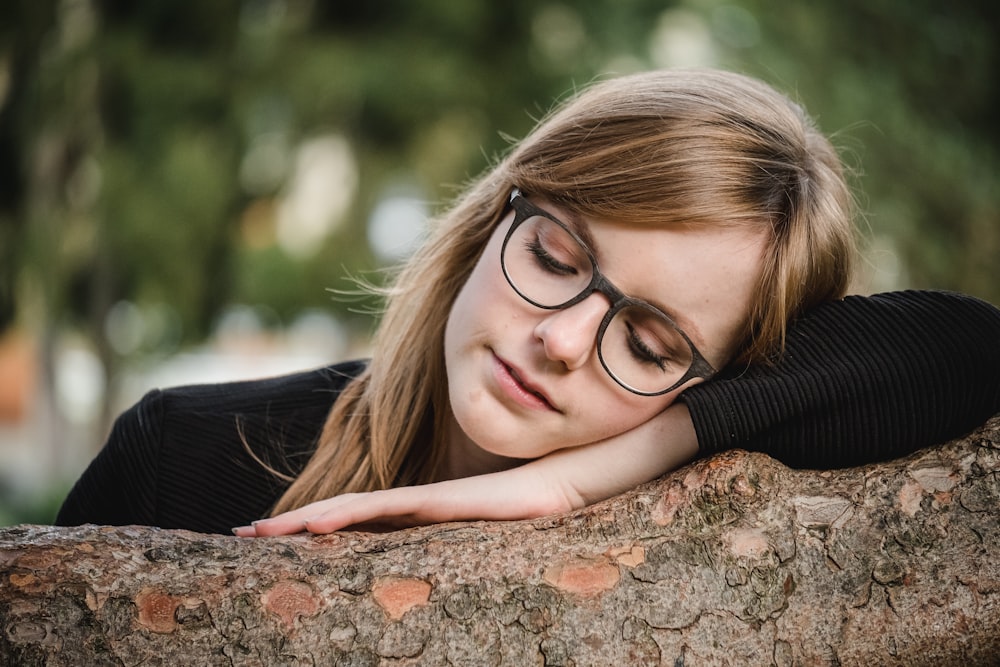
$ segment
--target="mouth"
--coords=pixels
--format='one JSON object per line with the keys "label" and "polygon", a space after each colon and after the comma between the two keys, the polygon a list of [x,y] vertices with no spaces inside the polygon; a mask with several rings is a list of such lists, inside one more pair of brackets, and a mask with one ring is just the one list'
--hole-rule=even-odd
{"label": "mouth", "polygon": [[541,389],[528,380],[525,379],[519,370],[494,353],[494,359],[503,369],[507,375],[522,393],[534,398],[541,406],[553,411],[562,413]]}

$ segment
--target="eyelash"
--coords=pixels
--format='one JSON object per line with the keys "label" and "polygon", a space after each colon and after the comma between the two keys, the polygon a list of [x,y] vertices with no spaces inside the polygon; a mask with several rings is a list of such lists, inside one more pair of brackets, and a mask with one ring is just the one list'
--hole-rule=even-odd
{"label": "eyelash", "polygon": [[626,323],[628,334],[628,342],[633,354],[639,361],[656,365],[661,370],[665,370],[668,358],[657,354],[650,349],[645,343],[636,333],[634,328],[630,323]]}
{"label": "eyelash", "polygon": [[525,244],[527,249],[537,260],[543,269],[559,275],[574,275],[578,272],[576,268],[562,263],[557,260],[544,248],[537,238]]}

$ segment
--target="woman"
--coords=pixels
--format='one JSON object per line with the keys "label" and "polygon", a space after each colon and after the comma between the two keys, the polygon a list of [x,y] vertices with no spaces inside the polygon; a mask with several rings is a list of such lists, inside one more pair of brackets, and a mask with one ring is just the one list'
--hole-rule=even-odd
{"label": "woman", "polygon": [[[758,81],[719,71],[662,71],[615,79],[592,87],[553,114],[460,198],[394,283],[368,365],[356,363],[259,382],[184,388],[151,394],[119,420],[108,444],[74,488],[59,515],[58,522],[142,523],[255,535],[327,531],[373,519],[399,524],[461,518],[516,518],[563,510],[605,498],[724,446],[758,447],[794,464],[854,465],[958,435],[1000,408],[996,345],[1000,314],[972,299],[931,293],[839,301],[847,288],[852,250],[851,201],[835,151],[794,104]],[[926,385],[972,386],[972,400],[928,402]],[[926,428],[911,432],[915,406]],[[897,327],[887,347],[887,322]]]}

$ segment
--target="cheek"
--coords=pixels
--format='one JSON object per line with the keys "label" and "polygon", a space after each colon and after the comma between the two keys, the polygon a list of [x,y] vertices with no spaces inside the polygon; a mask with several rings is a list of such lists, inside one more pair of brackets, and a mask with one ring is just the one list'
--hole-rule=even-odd
{"label": "cheek", "polygon": [[481,323],[484,313],[488,313],[489,296],[483,283],[481,266],[477,265],[460,291],[450,310],[445,331],[445,345],[449,346],[461,343],[462,339],[467,338],[477,327],[477,323]]}
{"label": "cheek", "polygon": [[633,401],[630,406],[622,411],[626,417],[627,421],[626,428],[632,428],[647,421],[660,413],[673,403],[674,399],[674,395],[672,394],[668,397],[637,397],[638,401]]}
{"label": "cheek", "polygon": [[458,295],[451,308],[446,326],[445,344],[462,343],[458,336],[468,336],[485,329],[496,330],[504,330],[506,324],[521,317],[525,304],[511,289],[503,275],[499,260],[499,250],[491,243],[480,258]]}
{"label": "cheek", "polygon": [[[656,397],[643,397],[636,395],[625,395],[623,390],[616,386],[608,389],[583,392],[585,396],[578,405],[578,409],[574,413],[576,425],[580,430],[580,441],[589,442],[615,436],[631,430],[655,417],[673,403],[679,391]],[[599,378],[602,388],[608,386]]]}

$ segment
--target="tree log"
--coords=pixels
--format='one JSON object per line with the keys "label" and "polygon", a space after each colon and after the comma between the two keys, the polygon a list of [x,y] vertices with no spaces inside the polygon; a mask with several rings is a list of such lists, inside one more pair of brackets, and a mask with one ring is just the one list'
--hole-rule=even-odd
{"label": "tree log", "polygon": [[329,536],[245,539],[142,527],[17,527],[0,530],[0,664],[25,665],[535,665],[995,665],[1000,651],[1000,420],[998,415],[968,437],[888,463],[828,472],[792,470],[763,455],[734,451],[698,462],[616,498],[573,513],[531,521],[451,523],[386,533],[345,532]]}

